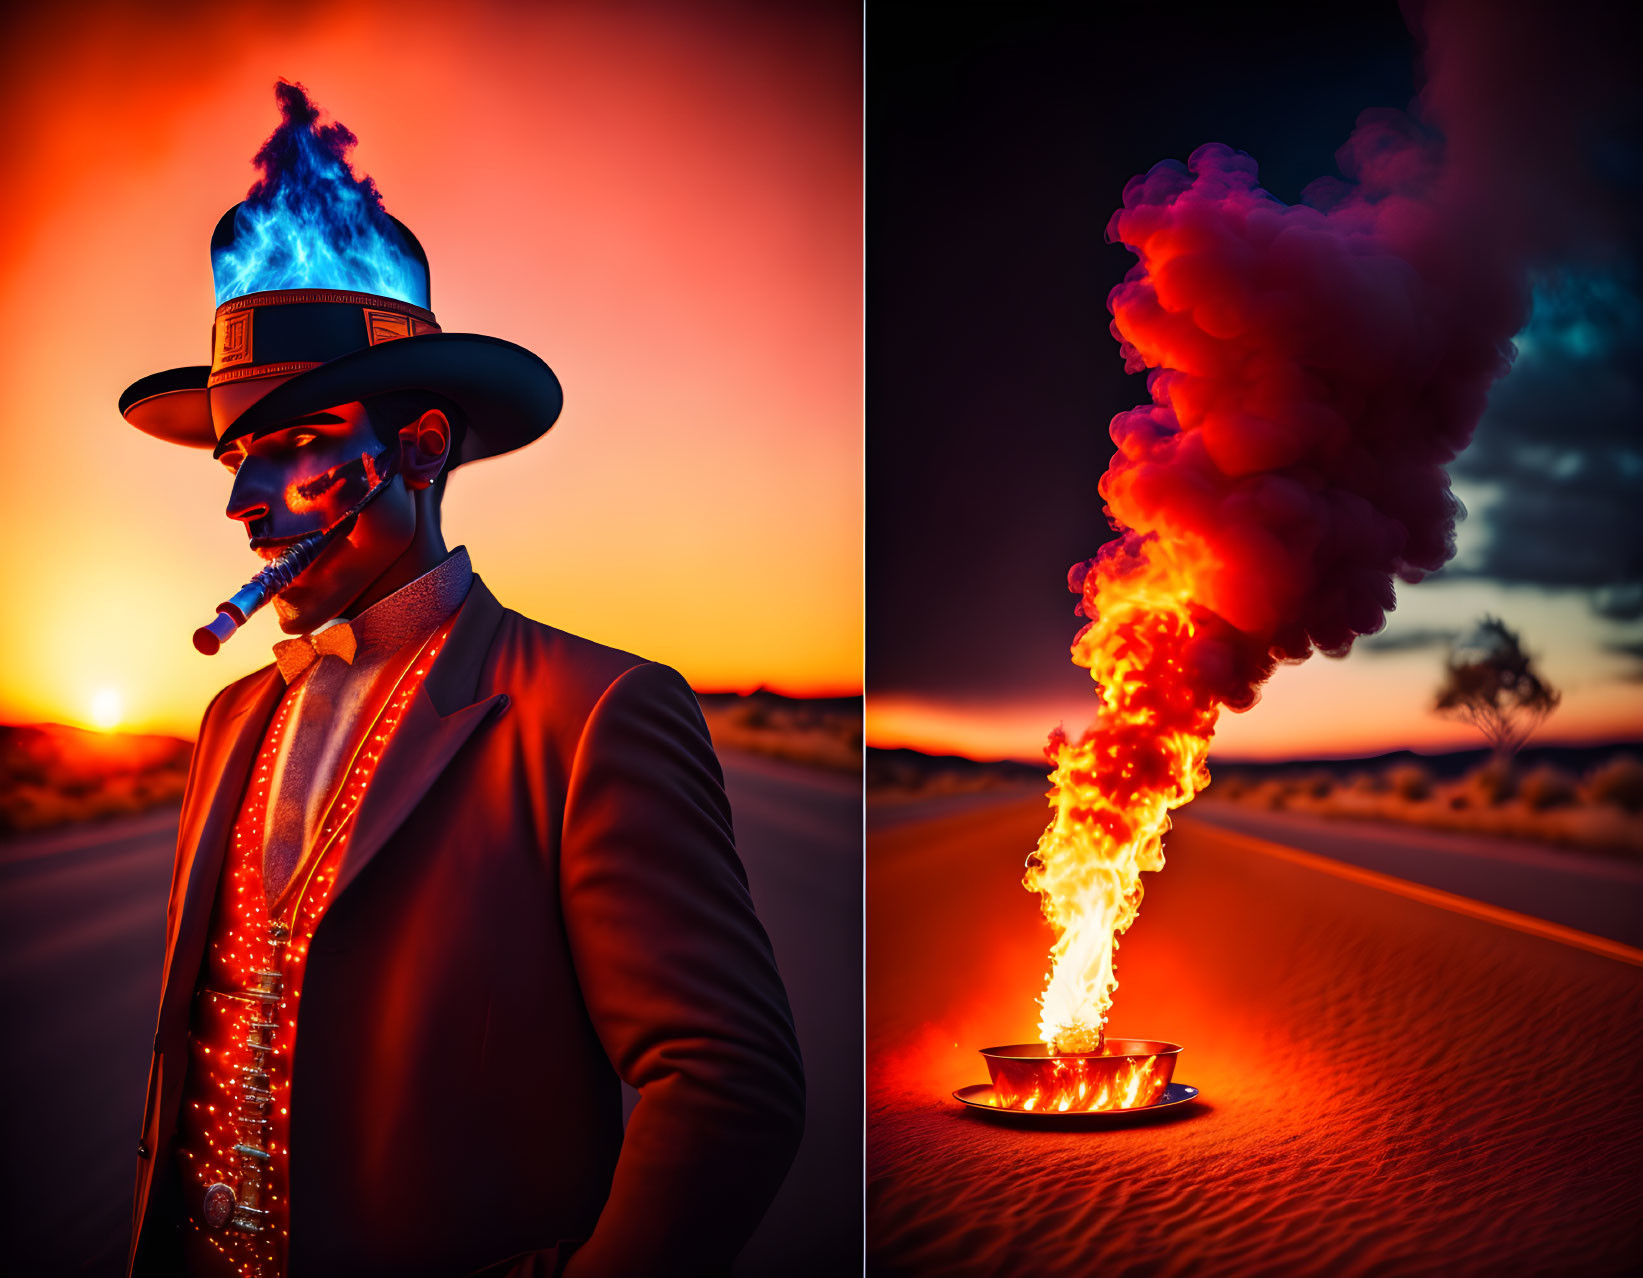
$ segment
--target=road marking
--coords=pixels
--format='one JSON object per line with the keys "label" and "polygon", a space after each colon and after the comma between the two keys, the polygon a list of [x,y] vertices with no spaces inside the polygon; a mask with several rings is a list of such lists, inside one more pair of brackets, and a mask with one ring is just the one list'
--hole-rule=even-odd
{"label": "road marking", "polygon": [[1216,825],[1215,831],[1229,840],[1258,852],[1330,875],[1549,940],[1555,941],[1643,968],[1643,950],[1606,938],[1365,868]]}

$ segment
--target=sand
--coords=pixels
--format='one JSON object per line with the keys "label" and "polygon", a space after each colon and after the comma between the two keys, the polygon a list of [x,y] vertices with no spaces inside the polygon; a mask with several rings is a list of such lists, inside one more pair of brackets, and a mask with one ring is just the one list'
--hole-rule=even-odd
{"label": "sand", "polygon": [[948,1092],[987,1077],[975,1047],[1033,1039],[1050,935],[1017,879],[1044,820],[1041,800],[876,830],[868,847],[868,1272],[875,1275],[984,1275],[1613,1273],[1634,1270],[1643,1252],[1643,968],[1239,848],[1210,826],[1185,822],[1168,839],[1168,868],[1145,878],[1147,901],[1120,951],[1112,1033],[1184,1043],[1175,1079],[1202,1088],[1202,1100],[1161,1122],[1112,1130],[1024,1128],[961,1108]]}

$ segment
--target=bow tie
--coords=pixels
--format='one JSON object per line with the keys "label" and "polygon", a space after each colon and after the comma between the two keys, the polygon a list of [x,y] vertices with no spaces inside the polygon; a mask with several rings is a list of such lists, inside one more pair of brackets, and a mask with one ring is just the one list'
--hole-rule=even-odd
{"label": "bow tie", "polygon": [[312,662],[325,655],[336,655],[346,664],[352,664],[356,651],[356,638],[350,624],[344,620],[315,633],[274,643],[273,649],[275,660],[280,673],[289,686]]}

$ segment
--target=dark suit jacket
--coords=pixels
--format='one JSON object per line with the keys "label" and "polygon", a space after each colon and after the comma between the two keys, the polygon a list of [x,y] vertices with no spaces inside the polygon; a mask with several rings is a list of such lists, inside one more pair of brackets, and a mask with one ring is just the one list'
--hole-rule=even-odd
{"label": "dark suit jacket", "polygon": [[[754,1229],[789,1166],[803,1125],[804,1082],[788,1004],[737,857],[721,773],[696,700],[677,672],[543,626],[502,607],[477,578],[445,646],[378,766],[309,956],[293,1066],[290,1274],[333,1275],[550,1274],[589,1275],[685,1274],[723,1270]],[[172,1159],[192,1001],[226,844],[247,775],[284,684],[272,666],[228,686],[206,710],[189,779],[168,909],[164,983],[138,1161],[131,1272],[172,1273],[180,1188]],[[618,1076],[642,1091],[624,1140]]]}

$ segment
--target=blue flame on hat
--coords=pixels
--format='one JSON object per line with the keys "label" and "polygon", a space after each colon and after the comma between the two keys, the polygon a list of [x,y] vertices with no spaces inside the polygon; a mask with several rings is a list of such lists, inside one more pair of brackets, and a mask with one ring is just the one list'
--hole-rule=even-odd
{"label": "blue flame on hat", "polygon": [[326,289],[363,292],[393,298],[426,308],[430,304],[426,262],[389,215],[371,178],[356,177],[347,155],[358,139],[341,123],[318,124],[318,113],[301,85],[282,80],[274,87],[283,120],[253,159],[263,175],[236,209],[232,237],[212,249],[212,262],[217,305],[247,294],[273,290]]}

